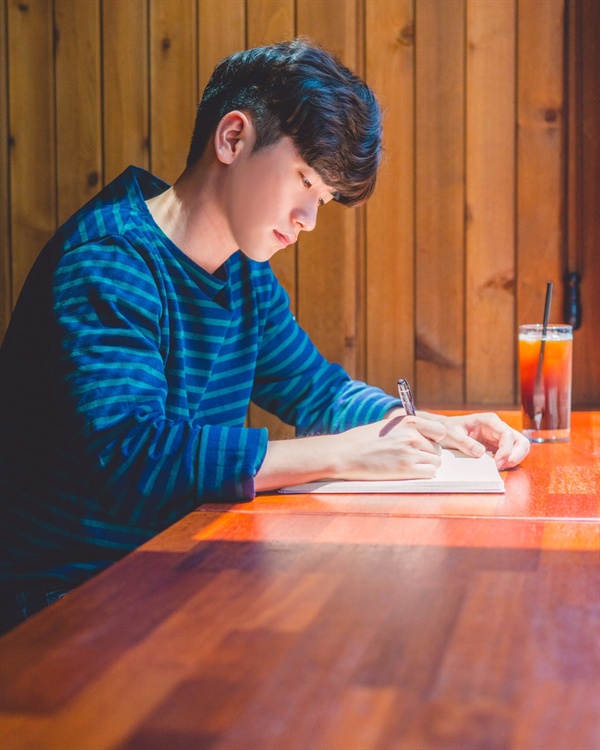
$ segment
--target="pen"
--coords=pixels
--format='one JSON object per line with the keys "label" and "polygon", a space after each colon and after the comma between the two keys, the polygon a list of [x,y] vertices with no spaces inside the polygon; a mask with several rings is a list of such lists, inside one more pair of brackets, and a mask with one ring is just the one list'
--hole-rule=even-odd
{"label": "pen", "polygon": [[398,389],[400,398],[407,415],[412,416],[416,416],[416,411],[410,387],[408,382],[405,378],[398,379]]}

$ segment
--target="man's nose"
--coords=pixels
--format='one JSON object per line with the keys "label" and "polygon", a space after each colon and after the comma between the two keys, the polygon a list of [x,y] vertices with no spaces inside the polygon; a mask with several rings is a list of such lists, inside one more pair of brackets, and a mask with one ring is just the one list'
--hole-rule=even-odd
{"label": "man's nose", "polygon": [[309,232],[313,230],[316,225],[318,206],[318,202],[313,200],[295,208],[292,214],[292,221],[299,231],[305,231]]}

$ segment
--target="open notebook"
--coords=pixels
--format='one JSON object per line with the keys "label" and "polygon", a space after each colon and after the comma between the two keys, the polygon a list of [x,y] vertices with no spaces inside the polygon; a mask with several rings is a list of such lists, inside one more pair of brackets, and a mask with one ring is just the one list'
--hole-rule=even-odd
{"label": "open notebook", "polygon": [[281,493],[373,493],[503,493],[505,489],[503,480],[491,455],[487,453],[480,458],[470,458],[461,453],[444,449],[442,453],[442,463],[435,477],[424,479],[416,479],[377,481],[323,480],[280,488]]}

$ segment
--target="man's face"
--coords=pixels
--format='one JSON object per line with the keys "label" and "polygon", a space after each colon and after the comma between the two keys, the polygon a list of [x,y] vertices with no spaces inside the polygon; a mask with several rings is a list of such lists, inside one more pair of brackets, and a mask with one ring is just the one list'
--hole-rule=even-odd
{"label": "man's face", "polygon": [[301,159],[291,139],[283,137],[275,144],[255,152],[248,149],[230,166],[232,170],[226,207],[231,232],[238,246],[249,258],[259,261],[267,261],[279,250],[295,242],[301,231],[311,231],[315,226],[319,207],[333,199],[334,191],[325,185],[317,173]]}

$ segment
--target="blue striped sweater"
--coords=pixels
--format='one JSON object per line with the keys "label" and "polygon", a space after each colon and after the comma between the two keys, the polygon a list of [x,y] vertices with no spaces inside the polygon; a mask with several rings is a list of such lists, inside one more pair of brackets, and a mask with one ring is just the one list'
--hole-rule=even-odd
{"label": "blue striped sweater", "polygon": [[44,248],[27,279],[0,352],[0,491],[2,495],[2,584],[15,590],[38,584],[78,584],[206,501],[243,501],[254,497],[254,478],[266,453],[267,430],[244,426],[250,400],[296,427],[297,434],[336,432],[379,419],[398,401],[379,390],[353,380],[339,366],[325,361],[291,314],[288,298],[267,263],[257,263],[236,252],[215,275],[208,274],[171,243],[150,217],[145,200],[169,187],[143,170],[131,167],[71,218]]}

